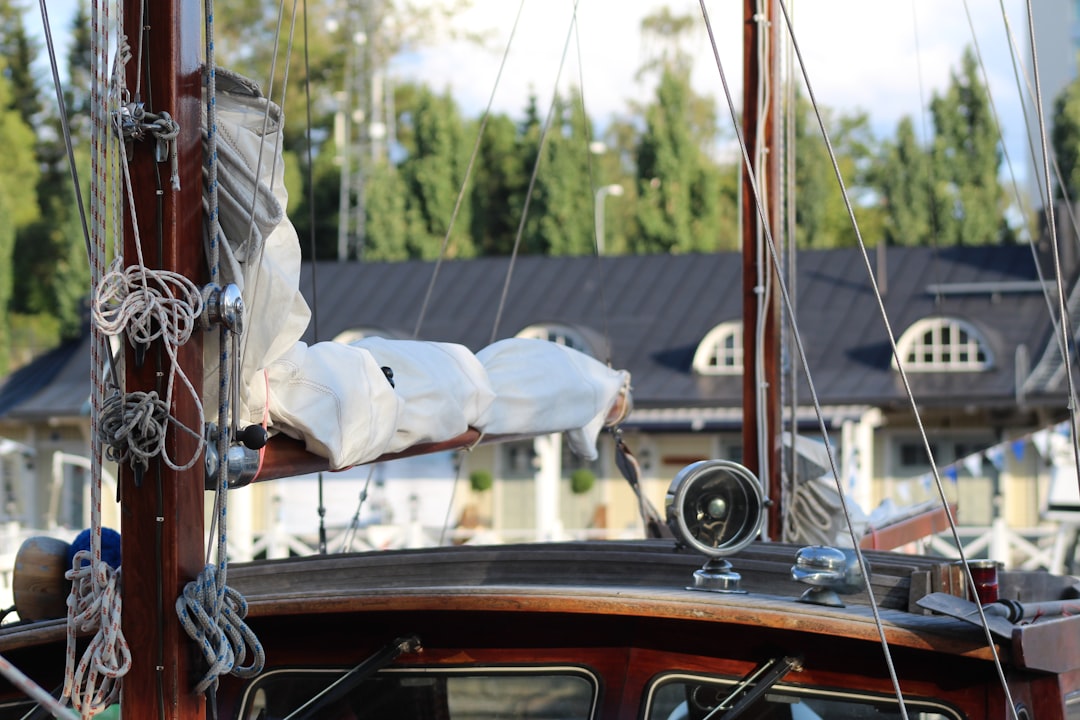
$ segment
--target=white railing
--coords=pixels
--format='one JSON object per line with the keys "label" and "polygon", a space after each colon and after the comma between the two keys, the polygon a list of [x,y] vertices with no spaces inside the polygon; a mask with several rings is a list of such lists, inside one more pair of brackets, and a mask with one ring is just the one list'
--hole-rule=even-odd
{"label": "white railing", "polygon": [[[957,528],[966,558],[987,558],[1001,561],[1006,569],[1027,570],[1044,569],[1054,573],[1064,573],[1066,569],[1066,552],[1076,531],[1076,526],[1053,523],[1030,528],[1011,528],[1002,522],[987,526],[968,526]],[[960,558],[951,532],[930,536],[925,545],[926,551],[949,558]]]}

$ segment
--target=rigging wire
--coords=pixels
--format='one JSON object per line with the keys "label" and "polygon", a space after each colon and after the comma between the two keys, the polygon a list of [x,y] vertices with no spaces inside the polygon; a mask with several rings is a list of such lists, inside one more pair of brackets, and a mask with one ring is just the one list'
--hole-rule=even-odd
{"label": "rigging wire", "polygon": [[[1076,298],[1075,293],[1066,304],[1063,280],[1060,265],[1060,252],[1058,238],[1052,213],[1054,205],[1049,173],[1052,166],[1074,230],[1080,228],[1068,189],[1055,156],[1049,153],[1038,83],[1037,48],[1035,40],[1033,21],[1029,4],[1030,41],[1036,84],[1034,88],[1028,73],[1023,73],[1024,80],[1031,98],[1038,109],[1036,123],[1039,133],[1043,152],[1040,166],[1030,134],[1026,134],[1030,153],[1035,166],[1043,168],[1042,174],[1036,173],[1037,182],[1043,199],[1044,212],[1051,235],[1051,244],[1055,270],[1056,287],[1061,315],[1054,314],[1035,246],[1035,234],[1031,232],[1031,247],[1039,277],[1044,287],[1044,295],[1054,327],[1054,335],[1066,370],[1068,391],[1067,407],[1069,414],[1074,466],[1080,468],[1080,435],[1077,416],[1080,410],[1073,382],[1069,359],[1076,350],[1075,336],[1068,328],[1074,327],[1070,317],[1069,307]],[[1024,94],[1021,85],[1021,73],[1016,60],[1019,53],[1004,4],[999,2],[1006,31],[1010,41],[1011,57],[1019,95],[1023,98]],[[1021,102],[1026,126],[1031,127],[1026,104]],[[1048,155],[1052,164],[1046,163]],[[1014,186],[1018,187],[1014,176]]]}
{"label": "rigging wire", "polygon": [[[768,224],[768,216],[763,205],[758,178],[748,153],[746,142],[740,130],[736,111],[704,0],[698,0],[709,33],[710,41],[741,152],[745,170],[749,177],[762,232],[774,265],[779,273],[780,261]],[[831,143],[817,104],[786,3],[779,1],[790,35],[792,47],[797,57],[812,105],[815,111],[846,206],[862,251],[871,283],[873,287],[895,352],[895,343],[866,251]],[[869,583],[870,573],[852,526],[850,510],[842,489],[838,487],[840,502],[860,567],[866,579],[869,603],[880,638],[887,669],[899,703],[899,709],[905,720],[908,716],[902,692],[876,599]],[[822,435],[828,437],[824,417],[810,371],[800,333],[795,330],[793,337],[807,381]],[[839,487],[841,481],[831,446],[826,445],[831,469]],[[791,296],[781,281],[779,290],[789,313],[793,316]]]}
{"label": "rigging wire", "polygon": [[513,273],[523,237],[529,209],[545,151],[556,107],[557,89],[566,61],[571,41],[577,25],[577,9],[579,0],[574,0],[573,11],[555,80],[552,98],[541,132],[536,158],[529,181],[513,248],[504,281],[490,337],[491,343],[496,340],[501,319],[507,300]]}
{"label": "rigging wire", "polygon": [[[781,196],[778,201],[784,212],[783,232],[781,238],[781,245],[786,248],[786,274],[788,287],[793,299],[793,312],[788,317],[788,332],[781,336],[784,344],[782,355],[789,372],[786,379],[787,399],[792,447],[788,454],[787,472],[781,476],[781,496],[784,502],[791,498],[799,482],[797,454],[794,450],[795,440],[798,434],[798,368],[796,363],[791,361],[791,333],[797,322],[798,294],[796,282],[797,272],[796,186],[796,120],[798,112],[797,98],[790,38],[779,47],[783,51],[784,75],[789,80],[784,84],[782,144],[778,151],[785,164],[780,187]],[[786,541],[791,540],[788,523],[784,522],[781,531],[781,538]],[[794,0],[792,0],[792,13],[794,18]]]}
{"label": "rigging wire", "polygon": [[523,11],[525,0],[520,0],[517,13],[505,46],[497,74],[483,114],[467,167],[441,247],[414,327],[413,338],[418,339],[449,243],[450,238],[472,174],[486,127],[491,115],[495,98],[509,54]]}
{"label": "rigging wire", "polygon": [[[307,0],[303,0],[303,46],[305,108],[306,112],[305,143],[308,196],[309,244],[312,291],[311,311],[312,315],[311,324],[313,331],[313,340],[316,344],[319,340],[318,301],[318,280],[316,247],[314,175],[313,166],[313,151],[311,99],[308,9]],[[318,554],[327,554],[326,509],[324,499],[324,474],[321,470],[317,475],[318,491],[318,502],[317,513],[319,518],[318,539]]]}
{"label": "rigging wire", "polygon": [[[907,395],[913,407],[915,420],[927,451],[930,456],[929,443],[907,375],[897,351],[895,339],[872,268],[865,243],[860,232],[843,178],[838,166],[833,147],[816,101],[806,68],[786,5],[783,0],[779,0],[792,39],[793,47],[799,59],[799,63],[818,121],[844,200],[865,264],[869,281],[877,299],[880,314],[888,334],[892,351],[897,360],[898,370]],[[870,596],[872,610],[881,635],[882,643],[889,669],[900,704],[901,712],[906,716],[902,693],[895,672],[876,602],[871,591]],[[962,546],[957,535],[955,521],[945,499],[944,489],[936,465],[931,464],[932,472],[962,560],[966,563]],[[851,525],[851,520],[846,500],[841,491],[840,496],[841,505],[851,533],[854,546],[865,576],[870,578],[863,554],[860,550]],[[995,645],[987,627],[985,617],[980,606],[979,611],[987,637],[988,644],[1003,682],[1003,688],[1012,708],[1012,700],[1002,674],[1000,662]],[[824,422],[802,348],[801,338],[796,334],[796,339],[816,409],[823,434],[825,430]],[[832,451],[828,447],[830,464],[835,477],[839,480]],[[791,304],[785,288],[780,287],[786,302]],[[770,237],[767,238],[776,263],[775,250]],[[719,66],[719,56],[714,48]],[[748,162],[744,148],[744,159]]]}
{"label": "rigging wire", "polygon": [[[765,146],[766,128],[772,121],[773,104],[768,100],[772,95],[770,72],[757,73],[756,102],[757,107],[756,136],[754,140],[755,156],[752,167],[757,168],[761,174],[756,192],[764,214],[756,227],[755,247],[756,251],[755,266],[757,275],[755,288],[756,318],[765,319],[774,303],[774,274],[770,271],[763,239],[764,225],[768,224],[776,198],[770,195],[771,182],[769,178],[773,168]],[[755,416],[757,423],[755,427],[758,469],[762,478],[772,478],[772,440],[770,436],[770,394],[764,390],[768,387],[768,369],[764,352],[755,352],[754,377],[756,390],[754,400],[757,406]],[[757,67],[767,67],[772,62],[772,32],[762,31],[759,35]],[[766,347],[770,323],[760,321],[755,324],[755,348]],[[771,23],[764,4],[773,0],[757,0],[753,21],[765,26]],[[767,482],[762,485],[766,495],[770,492]],[[778,262],[775,273],[783,272]],[[775,531],[767,527],[763,530],[768,534]]]}
{"label": "rigging wire", "polygon": [[[1029,29],[1029,39],[1032,50],[1032,72],[1035,88],[1035,105],[1040,139],[1043,180],[1047,193],[1046,211],[1056,283],[1058,290],[1058,309],[1061,322],[1059,326],[1062,336],[1062,345],[1068,346],[1069,338],[1072,334],[1064,288],[1064,280],[1055,217],[1054,205],[1050,193],[1049,149],[1045,129],[1037,48],[1035,35],[1032,0],[1026,0]],[[1075,466],[1080,469],[1080,444],[1076,441],[1080,430],[1073,373],[1071,353],[1063,352],[1063,359],[1067,384]]]}

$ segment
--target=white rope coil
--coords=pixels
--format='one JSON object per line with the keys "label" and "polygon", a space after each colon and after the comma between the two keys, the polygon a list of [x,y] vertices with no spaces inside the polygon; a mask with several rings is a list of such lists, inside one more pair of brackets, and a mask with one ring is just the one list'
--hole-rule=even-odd
{"label": "white rope coil", "polygon": [[[120,570],[112,568],[99,559],[96,565],[89,564],[93,554],[84,550],[75,554],[72,568],[64,576],[72,582],[72,589],[67,601],[68,613],[67,652],[63,698],[69,698],[74,709],[84,717],[91,717],[119,700],[121,678],[131,666],[131,654],[121,629]],[[75,657],[77,632],[94,633],[89,645],[76,666]]]}
{"label": "white rope coil", "polygon": [[[110,459],[134,460],[146,467],[150,459],[159,455],[170,468],[180,471],[192,467],[202,452],[202,433],[180,423],[169,415],[175,379],[180,378],[199,408],[199,428],[202,423],[201,403],[188,377],[177,364],[177,348],[188,341],[196,327],[203,309],[203,292],[191,280],[175,272],[149,269],[140,264],[121,269],[116,260],[97,286],[92,310],[95,329],[112,337],[125,332],[132,344],[145,346],[160,339],[171,361],[165,397],[161,399],[155,391],[110,397],[102,409],[103,415],[99,431],[100,437],[109,446],[108,455]],[[194,454],[183,463],[176,461],[167,454],[165,443],[165,421],[170,421],[199,440]]]}
{"label": "white rope coil", "polygon": [[[187,584],[181,597],[177,599],[176,609],[181,625],[198,646],[210,667],[194,689],[198,693],[216,690],[219,676],[228,673],[244,678],[253,677],[261,672],[265,663],[264,649],[252,630],[244,622],[247,612],[247,604],[243,595],[234,589],[218,582],[217,568],[209,563],[195,580]],[[248,647],[251,652],[251,664],[243,665],[248,656]]]}

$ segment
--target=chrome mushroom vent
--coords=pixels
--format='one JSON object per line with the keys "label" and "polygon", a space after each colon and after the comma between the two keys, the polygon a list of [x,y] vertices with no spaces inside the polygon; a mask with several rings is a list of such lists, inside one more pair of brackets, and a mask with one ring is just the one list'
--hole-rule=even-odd
{"label": "chrome mushroom vent", "polygon": [[810,546],[800,549],[796,554],[795,563],[791,570],[791,575],[793,579],[811,586],[799,599],[802,602],[843,608],[844,604],[839,597],[839,593],[855,593],[863,588],[863,573],[856,554],[853,550],[841,549],[824,546]]}
{"label": "chrome mushroom vent", "polygon": [[724,557],[745,548],[759,534],[764,508],[759,480],[744,466],[727,460],[708,460],[691,464],[677,474],[669,487],[665,502],[667,523],[678,542],[709,557],[704,566],[694,573],[694,585],[690,588],[718,592],[745,592],[739,588],[741,577]]}

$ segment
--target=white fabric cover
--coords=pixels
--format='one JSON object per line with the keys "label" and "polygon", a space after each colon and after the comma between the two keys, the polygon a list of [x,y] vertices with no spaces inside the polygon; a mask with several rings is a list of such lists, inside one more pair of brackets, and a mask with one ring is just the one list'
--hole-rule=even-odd
{"label": "white fabric cover", "polygon": [[567,431],[567,444],[579,456],[592,461],[597,457],[596,440],[610,409],[623,391],[629,388],[629,373],[612,369],[583,353],[546,340],[515,338],[496,342],[477,352],[495,391],[496,399],[484,431],[491,434],[538,434]]}
{"label": "white fabric cover", "polygon": [[475,355],[459,344],[386,339],[377,337],[369,337],[351,344],[369,352],[380,364],[393,370],[394,384],[403,406],[394,436],[387,450],[396,452],[422,442],[446,440],[462,434],[471,427],[482,428],[488,424],[488,417],[495,395],[484,368]]}
{"label": "white fabric cover", "polygon": [[[233,282],[241,288],[246,308],[238,412],[241,424],[265,422],[271,433],[281,432],[303,441],[309,451],[327,458],[334,470],[370,461],[385,453],[401,451],[419,442],[450,440],[472,427],[488,434],[538,434],[568,430],[570,448],[589,459],[596,458],[596,437],[612,404],[630,382],[626,371],[615,371],[581,353],[546,341],[517,339],[497,342],[475,355],[459,344],[367,338],[349,345],[325,341],[310,346],[301,341],[311,315],[299,289],[301,257],[297,235],[284,211],[287,201],[280,151],[280,111],[249,81],[219,69],[217,76],[217,109],[220,225],[226,241],[221,248],[222,283]],[[217,412],[218,332],[206,335],[204,398],[209,418]],[[383,365],[393,370],[394,386],[384,377]]]}

